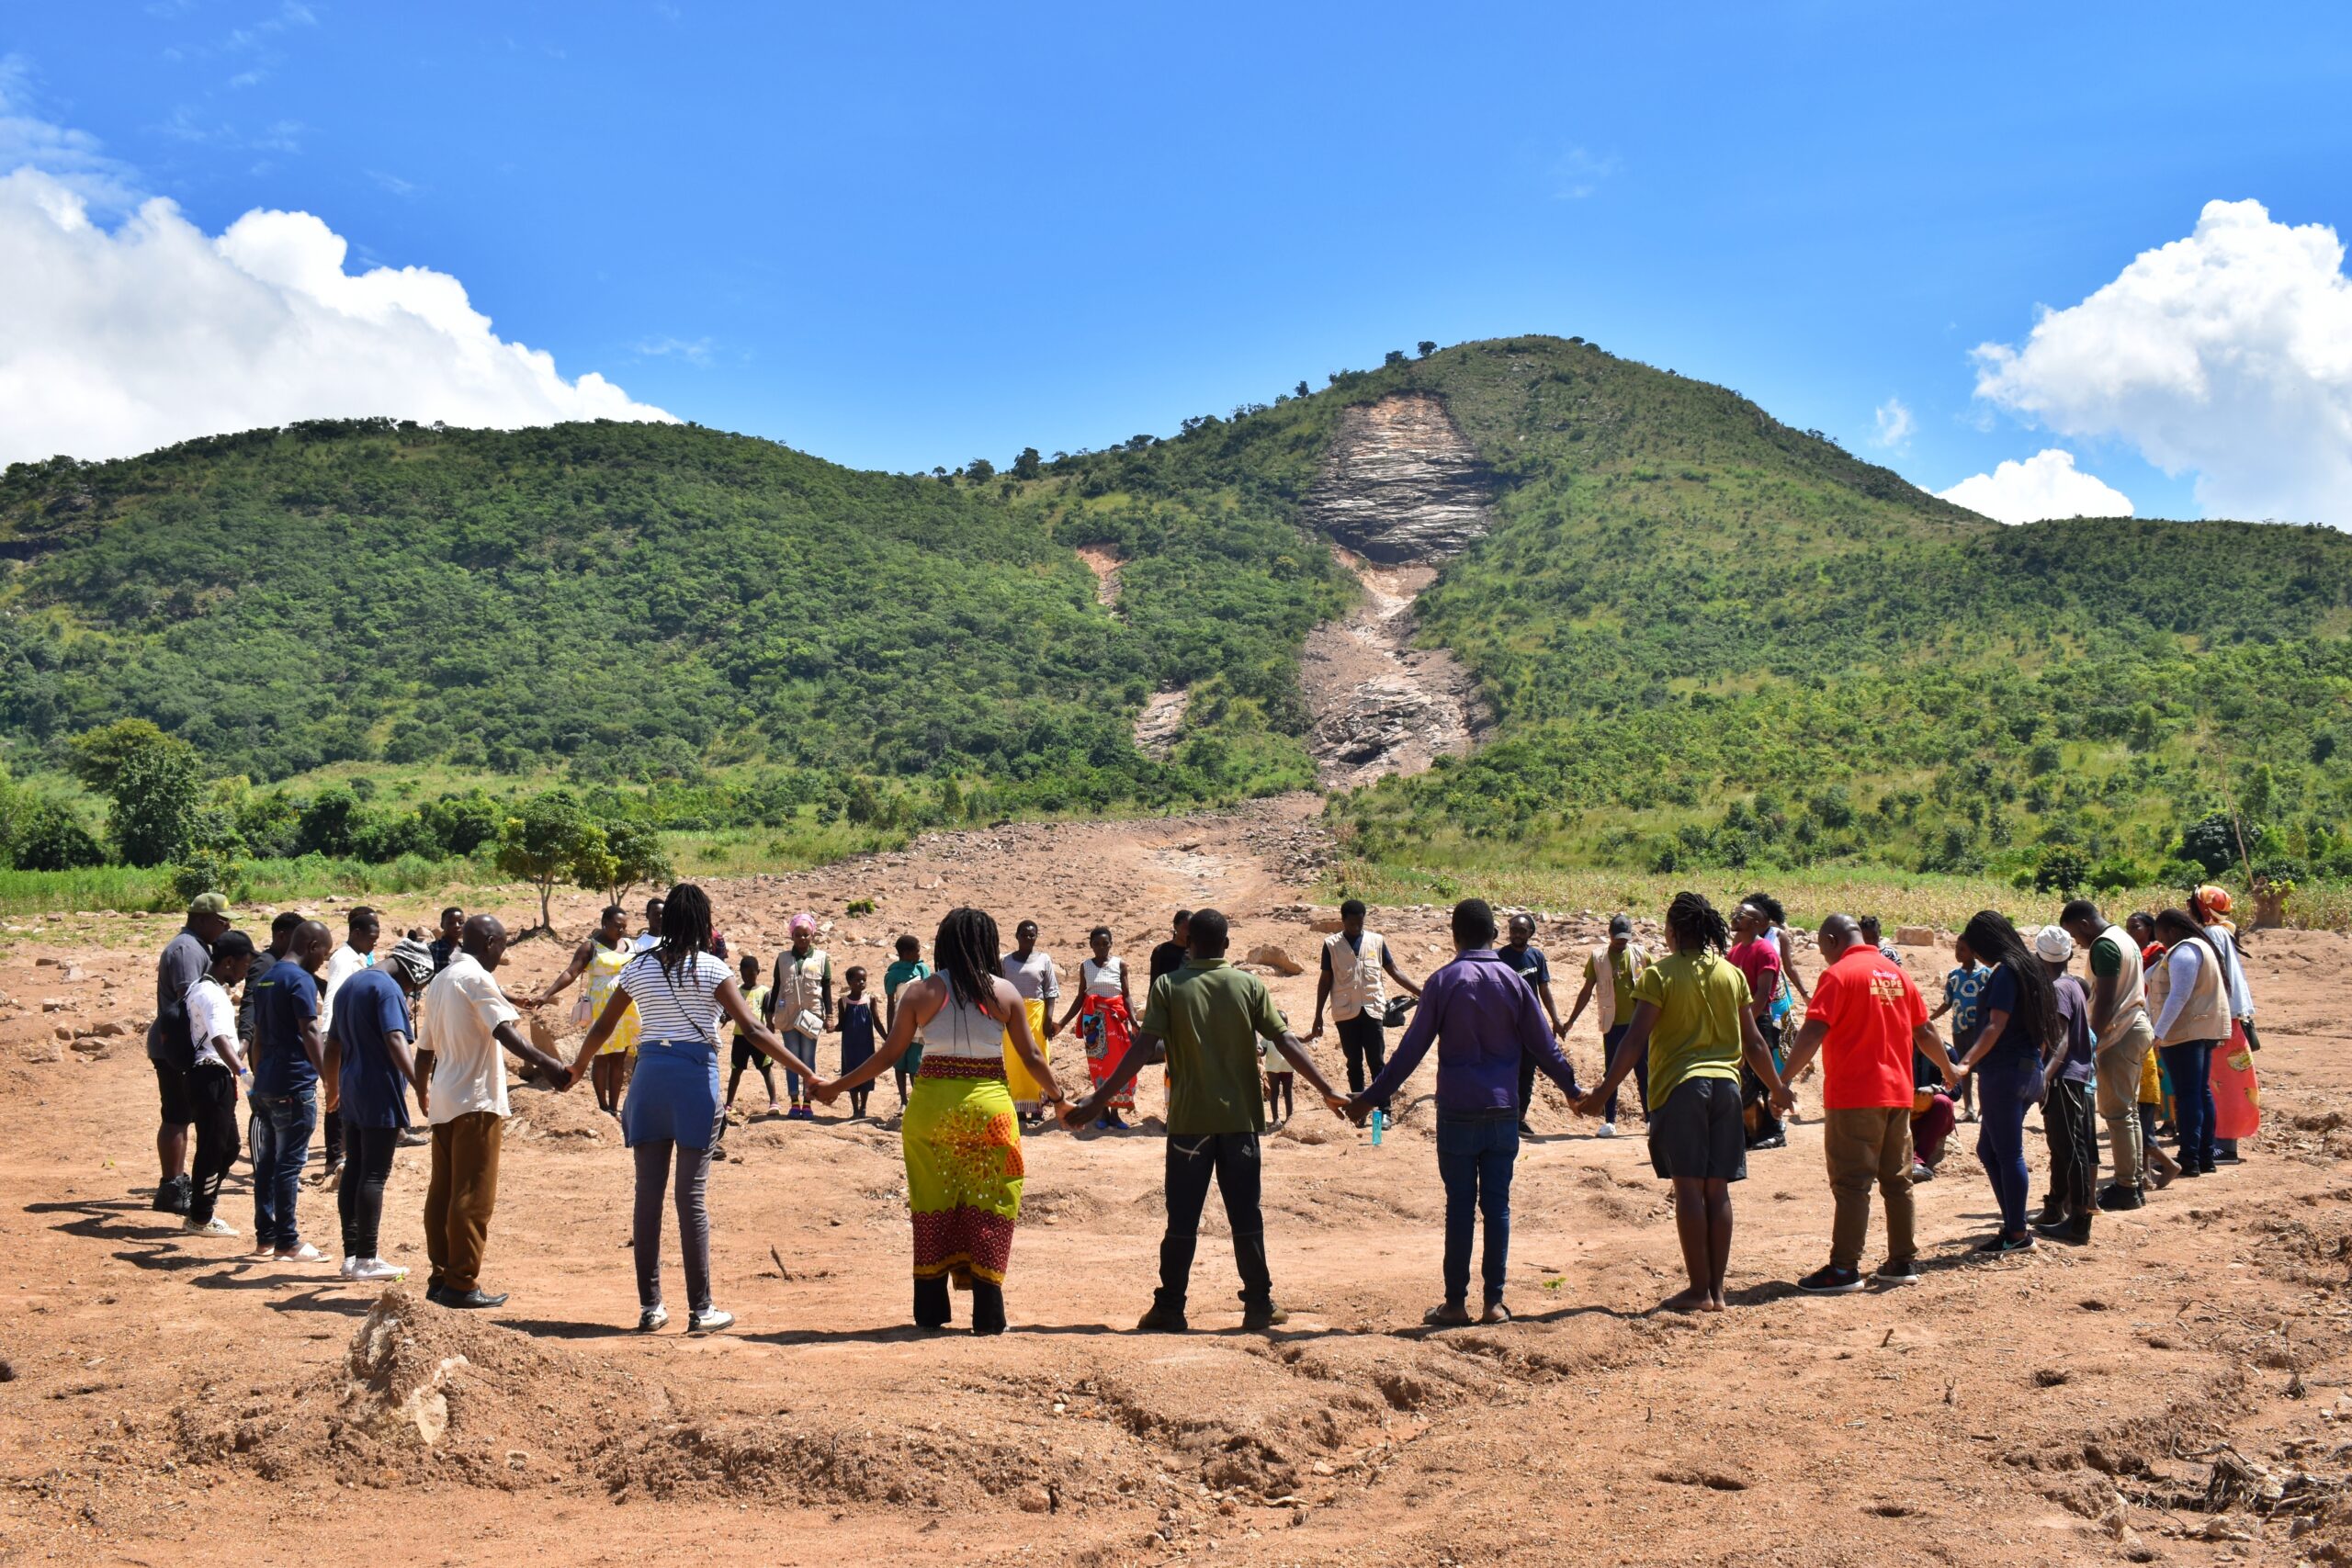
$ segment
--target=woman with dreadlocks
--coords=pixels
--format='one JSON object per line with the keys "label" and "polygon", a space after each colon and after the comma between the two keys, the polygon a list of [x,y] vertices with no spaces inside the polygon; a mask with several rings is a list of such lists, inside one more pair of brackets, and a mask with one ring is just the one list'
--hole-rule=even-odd
{"label": "woman with dreadlocks", "polygon": [[1978,961],[1992,968],[1979,997],[1979,1033],[1960,1062],[1962,1072],[1973,1070],[1981,1086],[1978,1156],[1986,1169],[2000,1212],[2000,1230],[1976,1250],[1996,1256],[2030,1249],[2035,1241],[2026,1218],[2030,1181],[2024,1156],[2023,1129],[2026,1109],[2043,1099],[2042,1063],[2045,1042],[2064,1052],[2063,1029],[2052,976],[2010,921],[1996,910],[1980,910],[1964,927],[1961,938]]}
{"label": "woman with dreadlocks", "polygon": [[944,1328],[951,1319],[951,1285],[972,1292],[972,1330],[977,1336],[1002,1333],[1006,1326],[1002,1290],[1025,1174],[1015,1106],[1006,1080],[1006,1047],[1035,1081],[1043,1103],[1057,1110],[1068,1102],[1051,1073],[1023,997],[1003,976],[999,928],[985,911],[963,907],[948,913],[935,935],[933,976],[903,985],[887,1043],[863,1065],[815,1092],[826,1103],[890,1070],[922,1031],[925,1043],[913,1093],[900,1122],[913,1235],[914,1320],[921,1328]]}
{"label": "woman with dreadlocks", "polygon": [[633,1241],[641,1312],[639,1332],[655,1332],[669,1321],[662,1299],[660,1254],[664,1187],[671,1185],[673,1156],[675,1200],[688,1294],[690,1333],[724,1329],[735,1319],[712,1303],[707,1181],[721,1114],[718,1059],[722,1016],[775,1062],[813,1080],[815,1074],[751,1010],[731,967],[716,953],[709,900],[697,886],[682,883],[669,891],[656,944],[628,962],[576,1055],[566,1088],[578,1077],[634,1010],[639,1032],[638,1066],[629,1080],[620,1117],[626,1143],[634,1153],[636,1174]]}
{"label": "woman with dreadlocks", "polygon": [[1600,1115],[1636,1061],[1645,1058],[1650,1108],[1648,1144],[1655,1171],[1673,1182],[1677,1227],[1690,1285],[1660,1304],[1670,1312],[1721,1311],[1733,1228],[1729,1184],[1746,1176],[1740,1070],[1743,1060],[1768,1087],[1773,1108],[1785,1114],[1792,1102],[1757,1024],[1747,977],[1724,957],[1731,935],[1725,920],[1702,896],[1687,891],[1676,895],[1665,916],[1672,953],[1651,965],[1635,983],[1634,1016],[1601,1083],[1577,1103],[1579,1114]]}

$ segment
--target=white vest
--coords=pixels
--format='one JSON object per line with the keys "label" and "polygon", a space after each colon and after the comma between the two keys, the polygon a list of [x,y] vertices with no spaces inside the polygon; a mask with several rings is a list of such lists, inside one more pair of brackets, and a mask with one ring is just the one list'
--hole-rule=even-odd
{"label": "white vest", "polygon": [[[1589,957],[1593,975],[1600,1030],[1604,1035],[1616,1025],[1613,965],[1608,946],[1604,943],[1591,948]],[[1646,955],[1639,945],[1629,942],[1625,954],[1636,981],[1646,965]]]}
{"label": "white vest", "polygon": [[1361,933],[1358,948],[1351,950],[1345,933],[1333,934],[1326,939],[1325,951],[1332,978],[1330,999],[1331,1014],[1335,1021],[1347,1021],[1367,1011],[1377,1014],[1385,1010],[1386,1001],[1383,961],[1385,952],[1385,940],[1368,929]]}

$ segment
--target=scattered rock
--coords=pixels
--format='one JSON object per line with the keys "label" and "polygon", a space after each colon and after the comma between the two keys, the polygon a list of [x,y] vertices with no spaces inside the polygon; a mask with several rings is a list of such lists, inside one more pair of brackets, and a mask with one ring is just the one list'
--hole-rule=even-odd
{"label": "scattered rock", "polygon": [[1284,976],[1295,976],[1304,973],[1304,967],[1278,944],[1265,943],[1253,947],[1248,954],[1247,963],[1263,965]]}
{"label": "scattered rock", "polygon": [[104,1060],[111,1055],[111,1042],[94,1036],[75,1037],[71,1043],[71,1048],[86,1058],[94,1060]]}
{"label": "scattered rock", "polygon": [[[75,1032],[70,1024],[60,1023],[53,1026],[53,1037],[60,1041],[71,1040]],[[43,1010],[51,1010],[45,1007]]]}
{"label": "scattered rock", "polygon": [[448,1426],[448,1404],[443,1390],[451,1374],[469,1364],[465,1356],[435,1357],[421,1351],[405,1325],[424,1307],[403,1289],[396,1286],[384,1293],[364,1319],[351,1344],[348,1364],[354,1380],[345,1394],[343,1415],[379,1438],[412,1437],[428,1447],[440,1439]]}
{"label": "scattered rock", "polygon": [[1154,758],[1165,759],[1181,735],[1189,707],[1189,689],[1179,688],[1156,692],[1148,701],[1134,723],[1134,739],[1137,748]]}
{"label": "scattered rock", "polygon": [[1046,1487],[1034,1482],[1023,1485],[1017,1495],[1018,1506],[1025,1513],[1043,1514],[1052,1511],[1052,1496]]}
{"label": "scattered rock", "polygon": [[1936,945],[1936,934],[1932,928],[1918,926],[1903,926],[1898,928],[1896,934],[1897,946],[1909,947],[1930,947]]}
{"label": "scattered rock", "polygon": [[104,1021],[95,1026],[92,1032],[97,1035],[108,1038],[120,1038],[132,1033],[132,1027],[128,1023],[118,1020]]}
{"label": "scattered rock", "polygon": [[64,998],[46,998],[40,1001],[40,1009],[45,1013],[51,1013],[64,1010],[69,1004]]}

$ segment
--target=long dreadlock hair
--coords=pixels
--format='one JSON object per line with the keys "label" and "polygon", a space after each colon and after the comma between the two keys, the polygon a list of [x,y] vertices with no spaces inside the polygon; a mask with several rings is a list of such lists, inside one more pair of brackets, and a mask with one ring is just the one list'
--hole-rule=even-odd
{"label": "long dreadlock hair", "polygon": [[1725,952],[1729,944],[1729,929],[1724,919],[1703,896],[1690,890],[1676,894],[1667,911],[1666,924],[1676,952],[1690,953]]}
{"label": "long dreadlock hair", "polygon": [[966,907],[951,910],[940,923],[934,941],[933,968],[948,980],[953,997],[965,1005],[987,1010],[994,1001],[996,982],[1001,976],[1001,949],[1000,931],[992,917],[983,910]]}
{"label": "long dreadlock hair", "polygon": [[2193,938],[2200,942],[2213,959],[2226,988],[2228,967],[2222,955],[2219,946],[2198,916],[2197,909],[2165,908],[2154,917],[2154,927],[2160,937],[2171,933],[2176,941]]}
{"label": "long dreadlock hair", "polygon": [[2007,964],[2017,983],[2019,1003],[2018,1016],[2025,1024],[2037,1049],[2061,1038],[2062,1030],[2053,981],[2041,959],[2008,919],[1997,911],[1985,909],[1972,917],[1960,935],[1980,963],[1995,968]]}
{"label": "long dreadlock hair", "polygon": [[665,980],[674,985],[677,979],[692,973],[696,955],[711,951],[714,944],[711,909],[707,895],[695,884],[679,884],[671,889],[664,903],[659,942],[655,952]]}

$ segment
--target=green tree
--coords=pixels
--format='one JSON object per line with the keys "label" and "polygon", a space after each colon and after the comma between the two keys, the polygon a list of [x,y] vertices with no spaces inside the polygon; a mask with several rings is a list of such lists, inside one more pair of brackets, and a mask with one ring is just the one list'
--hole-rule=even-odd
{"label": "green tree", "polygon": [[1391,367],[1406,364],[1407,356],[1402,350],[1390,350],[1385,353],[1384,363],[1385,367]]}
{"label": "green tree", "polygon": [[1040,453],[1034,446],[1022,448],[1010,471],[1014,479],[1024,481],[1035,480],[1041,477],[1043,466]]}
{"label": "green tree", "polygon": [[497,863],[500,870],[531,883],[539,891],[540,920],[531,931],[552,931],[549,905],[553,886],[567,881],[588,886],[600,886],[601,858],[605,852],[605,834],[570,789],[557,788],[534,796],[503,824],[498,844]]}
{"label": "green tree", "polygon": [[618,818],[601,823],[603,844],[579,869],[594,871],[594,876],[581,883],[605,892],[611,903],[621,903],[632,889],[642,885],[665,885],[674,879],[674,869],[666,854],[659,829],[651,824],[636,818]]}
{"label": "green tree", "polygon": [[154,866],[175,861],[188,851],[196,836],[204,791],[195,751],[182,742],[131,750],[119,762],[112,784],[114,806],[109,827],[122,861],[135,866]]}
{"label": "green tree", "polygon": [[996,470],[992,463],[984,457],[977,457],[969,462],[965,471],[971,483],[976,484],[984,483],[995,476]]}
{"label": "green tree", "polygon": [[76,777],[94,791],[112,795],[123,769],[134,760],[158,752],[181,751],[192,753],[193,750],[186,741],[166,734],[151,721],[141,718],[124,718],[74,737],[67,744],[67,765]]}
{"label": "green tree", "polygon": [[66,804],[54,800],[40,800],[26,809],[19,819],[13,847],[13,863],[17,869],[33,871],[66,871],[105,863],[104,849]]}
{"label": "green tree", "polygon": [[1420,340],[1417,345],[1419,353],[1421,357],[1426,358],[1433,353],[1439,345],[1432,340]]}
{"label": "green tree", "polygon": [[2032,885],[2037,892],[2071,897],[2088,880],[2089,871],[2081,853],[2071,847],[2053,845],[2045,849],[2035,869]]}

